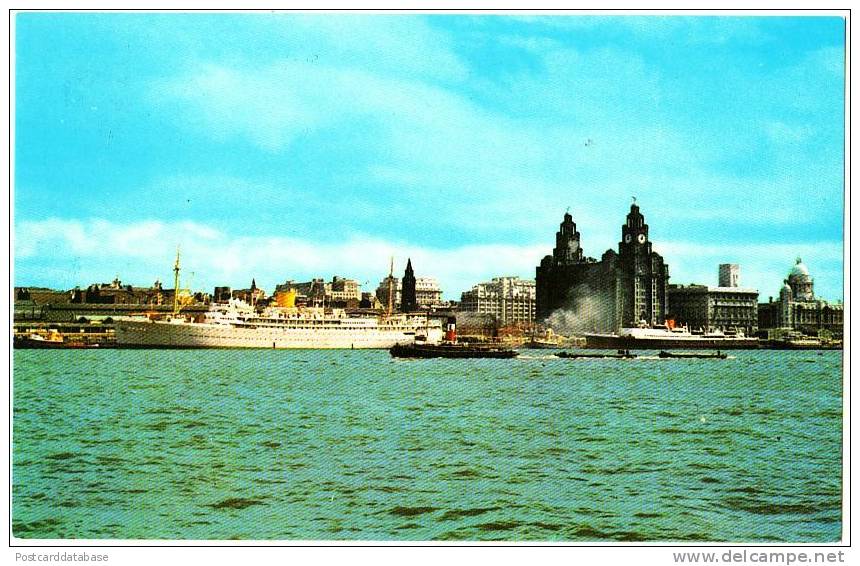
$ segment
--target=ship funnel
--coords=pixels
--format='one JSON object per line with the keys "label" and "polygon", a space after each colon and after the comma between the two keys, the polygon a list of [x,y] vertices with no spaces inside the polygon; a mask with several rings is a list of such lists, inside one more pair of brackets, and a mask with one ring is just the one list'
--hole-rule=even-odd
{"label": "ship funnel", "polygon": [[450,315],[447,319],[445,333],[445,341],[452,343],[456,343],[457,339],[456,326],[456,318]]}

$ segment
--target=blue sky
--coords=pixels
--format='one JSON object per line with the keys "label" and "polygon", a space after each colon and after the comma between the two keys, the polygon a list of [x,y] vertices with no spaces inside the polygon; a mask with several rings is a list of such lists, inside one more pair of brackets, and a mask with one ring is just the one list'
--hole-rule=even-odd
{"label": "blue sky", "polygon": [[181,244],[187,284],[210,291],[214,285],[248,286],[252,276],[267,290],[283,280],[348,275],[375,289],[394,254],[399,272],[410,255],[417,274],[438,277],[448,298],[496,275],[531,277],[542,256],[550,252],[564,211],[570,206],[587,255],[597,257],[616,244],[633,194],[648,221],[654,248],[667,259],[672,282],[716,284],[717,263],[740,263],[742,284],[774,296],[798,255],[816,278],[816,295],[842,299],[844,82],[844,22],[835,17],[531,17],[444,15],[154,14],[26,13],[15,17],[15,284],[66,288],[119,278],[136,286],[170,280],[175,247]]}

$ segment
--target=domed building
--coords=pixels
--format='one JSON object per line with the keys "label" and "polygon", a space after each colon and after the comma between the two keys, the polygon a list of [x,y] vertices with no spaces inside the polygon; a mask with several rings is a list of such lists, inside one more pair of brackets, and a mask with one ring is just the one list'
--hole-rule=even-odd
{"label": "domed building", "polygon": [[759,304],[759,328],[763,330],[794,330],[810,335],[818,334],[822,330],[828,330],[837,337],[841,337],[844,317],[844,305],[840,302],[833,303],[814,296],[814,281],[802,260],[799,256],[784,282],[777,301],[770,299],[768,303]]}
{"label": "domed building", "polygon": [[813,287],[813,279],[810,277],[808,269],[799,256],[795,265],[790,272],[786,283],[792,292],[793,300],[809,301],[814,300]]}

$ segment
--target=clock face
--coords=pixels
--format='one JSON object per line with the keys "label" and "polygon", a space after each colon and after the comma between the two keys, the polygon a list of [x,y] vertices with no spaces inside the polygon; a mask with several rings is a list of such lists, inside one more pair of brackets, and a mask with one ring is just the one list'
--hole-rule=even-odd
{"label": "clock face", "polygon": [[644,234],[639,234],[637,239],[640,244],[645,242],[646,239]]}
{"label": "clock face", "polygon": [[626,234],[624,238],[625,242],[628,243],[631,241],[631,236],[630,234]]}

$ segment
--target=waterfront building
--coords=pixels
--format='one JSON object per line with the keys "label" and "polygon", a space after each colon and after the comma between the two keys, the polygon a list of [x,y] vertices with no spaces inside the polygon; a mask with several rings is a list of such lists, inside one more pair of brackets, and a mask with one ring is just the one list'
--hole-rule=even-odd
{"label": "waterfront building", "polygon": [[288,280],[281,284],[276,285],[275,293],[291,292],[295,294],[294,300],[296,306],[330,306],[342,308],[357,308],[362,298],[361,285],[357,280],[345,278],[335,275],[329,283],[322,278],[315,278],[306,282],[296,282],[292,280]]}
{"label": "waterfront building", "polygon": [[216,286],[214,289],[213,298],[213,302],[220,303],[224,303],[228,302],[232,295],[232,289],[228,286]]}
{"label": "waterfront building", "polygon": [[472,313],[494,317],[499,326],[511,326],[530,327],[535,321],[536,289],[534,280],[524,280],[517,277],[497,277],[488,282],[480,283],[472,287],[470,291],[463,292],[458,311]]}
{"label": "waterfront building", "polygon": [[361,300],[359,304],[359,308],[368,309],[381,310],[386,308],[388,304],[383,304],[377,297],[375,294],[368,292],[362,292],[362,296]]}
{"label": "waterfront building", "polygon": [[442,291],[437,280],[432,277],[417,277],[415,285],[416,301],[417,305],[421,308],[434,308],[442,305]]}
{"label": "waterfront building", "polygon": [[329,291],[326,293],[330,303],[331,302],[361,301],[361,285],[357,280],[343,278],[338,276],[334,276],[331,283],[328,287]]}
{"label": "waterfront building", "polygon": [[[416,277],[415,282],[415,300],[418,307],[422,309],[433,309],[443,306],[442,296],[443,292],[437,280],[432,277]],[[393,290],[392,309],[400,309],[402,290],[402,279],[391,276],[386,276],[379,284],[375,292],[375,296],[386,309],[387,309],[389,288]]]}
{"label": "waterfront building", "polygon": [[604,252],[600,261],[584,255],[578,231],[571,215],[567,212],[556,235],[556,244],[552,255],[545,256],[536,270],[536,314],[538,321],[558,326],[554,320],[561,320],[567,332],[611,332],[643,322],[653,325],[665,321],[669,275],[667,266],[660,255],[654,251],[649,236],[649,228],[634,200],[623,226],[617,252],[611,249]]}
{"label": "waterfront building", "polygon": [[757,307],[758,301],[758,290],[739,287],[739,266],[735,264],[721,264],[719,268],[719,286],[695,285],[668,285],[668,318],[673,320],[676,325],[686,325],[690,330],[715,331],[741,331],[748,336],[752,336],[757,331],[758,325]]}
{"label": "waterfront building", "polygon": [[388,309],[389,301],[389,292],[393,295],[391,298],[391,306],[392,310],[399,310],[401,301],[402,283],[400,279],[391,275],[387,275],[379,284],[375,293],[377,298],[384,308]]}
{"label": "waterfront building", "polygon": [[410,258],[407,262],[407,264],[402,281],[401,298],[401,306],[400,310],[403,312],[410,312],[417,309],[416,280]]}
{"label": "waterfront building", "polygon": [[810,335],[817,335],[824,331],[828,332],[835,338],[842,338],[844,315],[844,305],[840,302],[830,302],[814,295],[814,280],[799,256],[780,290],[779,299],[775,301],[770,297],[768,303],[759,303],[758,308],[758,316],[759,328],[763,330],[785,330],[801,332]]}
{"label": "waterfront building", "polygon": [[255,278],[252,278],[251,288],[235,290],[232,293],[232,298],[240,300],[252,305],[255,305],[266,299],[267,295],[265,291],[256,286]]}
{"label": "waterfront building", "polygon": [[296,293],[295,301],[297,306],[320,306],[327,301],[327,292],[330,292],[330,284],[325,283],[324,278],[315,278],[306,282],[296,282],[292,280],[288,280],[281,284],[277,285],[275,292],[287,292],[291,291]]}
{"label": "waterfront building", "polygon": [[151,287],[134,287],[130,285],[123,285],[122,281],[117,277],[110,283],[91,284],[85,289],[76,288],[70,291],[70,298],[68,302],[74,304],[101,304],[124,305],[151,305],[156,306],[172,303],[175,290],[171,289],[164,289],[160,281],[156,280]]}
{"label": "waterfront building", "polygon": [[37,305],[64,304],[70,303],[74,292],[66,291],[62,291],[39,287],[15,287],[15,302],[31,302]]}

